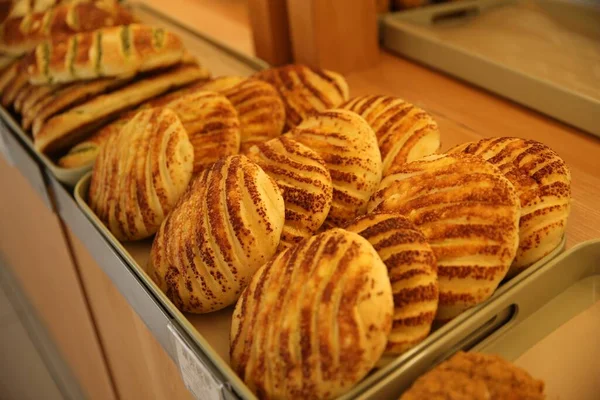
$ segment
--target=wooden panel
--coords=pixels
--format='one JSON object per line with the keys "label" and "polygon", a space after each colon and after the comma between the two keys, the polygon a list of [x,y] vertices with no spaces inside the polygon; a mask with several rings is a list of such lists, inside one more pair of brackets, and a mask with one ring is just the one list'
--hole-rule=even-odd
{"label": "wooden panel", "polygon": [[76,270],[69,253],[59,220],[44,204],[17,170],[7,165],[4,159],[0,156],[0,185],[3,189],[0,202],[0,252],[18,280],[68,365],[90,399],[116,399],[95,329]]}
{"label": "wooden panel", "polygon": [[92,312],[97,322],[100,339],[104,347],[108,365],[112,373],[118,395],[123,399],[192,399],[180,377],[177,367],[153,336],[139,317],[112,283],[110,279],[100,268],[84,246],[71,232],[67,230],[76,262],[79,268]]}
{"label": "wooden panel", "polygon": [[288,0],[288,14],[294,60],[297,62],[345,73],[356,71],[375,65],[378,61],[378,33],[375,0],[361,1],[331,0],[327,1],[313,0]]}
{"label": "wooden panel", "polygon": [[287,0],[248,0],[248,7],[253,37],[254,49],[257,56],[272,65],[283,65],[292,62],[292,55],[288,24]]}

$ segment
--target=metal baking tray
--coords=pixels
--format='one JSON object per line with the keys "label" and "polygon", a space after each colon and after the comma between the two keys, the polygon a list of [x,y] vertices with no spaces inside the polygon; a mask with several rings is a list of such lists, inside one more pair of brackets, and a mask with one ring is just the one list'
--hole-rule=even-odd
{"label": "metal baking tray", "polygon": [[[546,380],[546,394],[548,398],[583,399],[596,399],[600,389],[598,374],[600,343],[597,336],[600,319],[600,238],[576,246],[534,271],[472,314],[470,318],[470,325],[483,324],[495,315],[511,314],[510,319],[499,329],[490,335],[465,341],[455,340],[462,333],[453,329],[443,339],[431,344],[429,351],[416,354],[399,368],[363,393],[364,398],[397,399],[412,383],[417,377],[459,350],[469,350],[500,355],[526,369],[535,377]],[[565,372],[577,377],[572,384],[564,381]],[[575,332],[587,342],[580,342],[575,336]],[[588,363],[595,363],[595,367],[590,368]],[[561,385],[555,377],[561,377]],[[589,366],[582,365],[585,360]],[[587,368],[587,376],[583,376]]]}
{"label": "metal baking tray", "polygon": [[[150,252],[152,239],[136,242],[120,243],[91,210],[86,201],[91,175],[87,174],[75,187],[75,199],[83,212],[119,255],[145,285],[188,336],[199,351],[203,352],[203,357],[211,362],[221,378],[223,384],[229,383],[233,391],[242,398],[255,400],[255,397],[233,371],[229,366],[229,335],[232,307],[216,312],[202,315],[182,314],[148,276],[145,271]],[[371,374],[340,399],[350,399],[361,397],[362,393],[398,369],[414,357],[420,355],[434,355],[434,344],[441,342],[448,342],[456,346],[465,340],[480,339],[500,329],[512,316],[510,309],[500,314],[488,306],[489,301],[467,311],[434,332],[422,343]],[[521,274],[502,285],[494,294],[491,301],[502,296],[562,251],[565,243],[564,237],[561,245],[550,254]],[[472,316],[483,313],[487,318],[474,320]]]}
{"label": "metal baking tray", "polygon": [[[162,27],[180,36],[186,47],[192,55],[196,56],[201,64],[210,71],[213,76],[231,75],[242,76],[247,76],[269,66],[265,62],[259,59],[242,54],[226,46],[215,39],[197,32],[177,22],[171,18],[152,8],[147,5],[139,3],[126,3],[138,20],[149,25]],[[60,167],[48,157],[34,148],[31,136],[24,131],[12,115],[4,108],[0,106],[0,118],[13,133],[24,143],[27,148],[43,166],[60,181],[70,186],[74,186],[84,174],[91,170],[92,165],[69,169]],[[36,188],[39,180],[30,178],[32,185]]]}
{"label": "metal baking tray", "polygon": [[600,137],[598,118],[600,106],[600,6],[597,2],[581,0],[568,2],[563,0],[532,1],[528,0],[470,0],[429,6],[419,9],[387,14],[379,23],[384,47],[532,108]]}

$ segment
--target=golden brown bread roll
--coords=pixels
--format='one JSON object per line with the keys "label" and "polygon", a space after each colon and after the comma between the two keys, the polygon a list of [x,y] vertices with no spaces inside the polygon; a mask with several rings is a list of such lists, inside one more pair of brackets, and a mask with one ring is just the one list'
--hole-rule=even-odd
{"label": "golden brown bread roll", "polygon": [[106,122],[106,120],[121,112],[137,105],[171,89],[186,85],[201,79],[205,79],[208,75],[207,71],[200,67],[192,65],[184,65],[175,67],[132,83],[112,92],[95,97],[84,103],[52,117],[45,122],[39,131],[34,132],[34,145],[37,150],[48,154],[68,148],[78,142],[90,132]]}
{"label": "golden brown bread roll", "polygon": [[394,309],[393,324],[386,349],[386,354],[393,355],[402,354],[426,338],[429,334],[438,307],[438,287],[435,255],[423,234],[408,218],[396,213],[374,213],[359,218],[345,228],[350,231],[357,233],[369,241],[378,253],[388,270],[394,301]]}
{"label": "golden brown bread roll", "polygon": [[293,128],[309,115],[335,107],[348,100],[349,94],[348,84],[342,76],[334,72],[313,68],[303,65],[289,65],[281,67],[268,69],[257,73],[252,76],[267,82],[274,86],[279,93],[285,105],[286,123],[286,129]]}
{"label": "golden brown bread roll", "polygon": [[94,167],[88,197],[89,204],[92,209],[118,240],[138,240],[153,235],[186,188],[192,176],[193,160],[193,149],[185,130],[175,113],[167,109],[155,108],[138,113],[117,135],[112,135],[102,148]]}
{"label": "golden brown bread roll", "polygon": [[519,247],[515,259],[507,276],[512,277],[542,258],[559,245],[565,233],[567,219],[570,211],[571,193],[571,178],[569,169],[559,155],[545,145],[536,141],[517,138],[501,137],[485,139],[461,145],[449,150],[449,154],[460,153],[477,155],[499,168],[504,175],[515,187],[521,203],[520,232]]}
{"label": "golden brown bread roll", "polygon": [[281,238],[280,249],[286,248],[310,236],[318,230],[325,220],[331,207],[333,187],[330,174],[323,159],[315,151],[288,137],[282,137],[251,147],[246,154],[250,159],[258,164],[267,174],[273,178],[281,190],[285,204],[285,222]]}
{"label": "golden brown bread roll", "polygon": [[237,85],[247,80],[249,78],[237,76],[222,76],[210,80],[202,85],[202,90],[213,91],[220,93],[232,88]]}
{"label": "golden brown bread roll", "polygon": [[149,271],[152,278],[180,310],[189,312],[206,313],[221,309],[235,302],[255,271],[275,254],[279,241],[284,221],[284,202],[279,189],[270,177],[257,165],[243,155],[222,158],[195,178],[177,205],[161,226],[153,242]]}
{"label": "golden brown bread roll", "polygon": [[116,2],[71,2],[45,11],[7,19],[0,26],[0,52],[15,56],[19,56],[34,48],[38,44],[50,38],[65,37],[80,32],[89,32],[104,27],[128,24],[133,22],[133,18],[127,10]]}
{"label": "golden brown bread roll", "polygon": [[400,400],[531,400],[542,400],[546,398],[543,381],[535,379],[525,371],[498,356],[478,353],[469,353],[459,352],[450,359],[442,363],[429,372],[417,379],[410,389],[401,396]]}
{"label": "golden brown bread roll", "polygon": [[79,33],[66,38],[60,38],[44,42],[36,46],[35,50],[24,58],[23,65],[29,76],[29,81],[34,84],[63,83],[107,77],[124,76],[171,66],[180,62],[184,56],[184,48],[181,39],[172,33],[159,28],[136,24],[113,27],[109,27],[90,32]]}
{"label": "golden brown bread roll", "polygon": [[434,155],[411,163],[395,166],[381,182],[379,189],[373,196],[369,204],[369,211],[388,212],[398,212],[408,217],[424,234],[435,254],[437,261],[439,289],[439,303],[436,319],[440,321],[450,320],[465,310],[488,299],[505,276],[515,256],[518,244],[518,224],[520,213],[519,200],[513,186],[497,168],[478,157],[466,155]]}
{"label": "golden brown bread roll", "polygon": [[427,112],[407,102],[391,96],[375,95],[355,97],[339,107],[353,111],[365,118],[376,134],[383,162],[383,171],[384,177],[389,168],[394,165],[414,161],[434,153],[440,148],[440,134],[437,124]]}
{"label": "golden brown bread roll", "polygon": [[232,368],[260,399],[328,399],[336,397],[347,391],[370,371],[383,353],[392,322],[393,302],[390,284],[386,268],[371,245],[357,234],[337,228],[312,237],[286,250],[258,270],[237,303],[232,317],[230,356]]}
{"label": "golden brown bread roll", "polygon": [[307,118],[291,132],[293,139],[298,141],[317,152],[324,160],[330,172],[333,184],[333,203],[326,223],[328,227],[345,225],[366,212],[367,203],[370,197],[376,190],[381,179],[382,169],[381,159],[375,134],[364,119],[355,113],[345,110],[330,110]]}

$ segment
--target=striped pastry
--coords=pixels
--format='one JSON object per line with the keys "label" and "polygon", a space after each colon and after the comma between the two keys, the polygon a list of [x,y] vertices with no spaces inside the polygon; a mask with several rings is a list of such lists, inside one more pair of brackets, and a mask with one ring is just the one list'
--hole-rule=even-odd
{"label": "striped pastry", "polygon": [[324,160],[330,172],[333,184],[333,202],[326,223],[327,227],[345,225],[366,212],[367,203],[370,197],[376,190],[380,181],[382,170],[381,159],[375,135],[364,119],[355,113],[345,110],[330,110],[307,118],[291,132],[293,138],[317,152]]}
{"label": "striped pastry", "polygon": [[29,76],[29,81],[34,84],[65,83],[82,80],[129,75],[171,66],[180,62],[184,56],[184,48],[181,39],[175,35],[160,28],[134,24],[100,29],[92,32],[79,33],[66,39],[60,38],[44,42],[36,46],[35,50],[24,58],[23,64]]}
{"label": "striped pastry", "polygon": [[525,371],[498,356],[488,354],[459,352],[448,360],[441,363],[432,370],[419,378],[402,396],[399,400],[525,400],[542,400],[546,399],[544,392],[544,382],[534,378]]}
{"label": "striped pastry", "polygon": [[86,102],[56,115],[46,121],[40,129],[34,132],[34,145],[37,150],[48,154],[69,148],[78,142],[90,132],[105,124],[107,120],[119,113],[138,105],[152,98],[175,88],[187,85],[193,82],[206,78],[208,74],[203,68],[193,65],[181,65],[149,76],[106,94],[94,97]]}
{"label": "striped pastry", "polygon": [[149,271],[153,279],[180,310],[195,313],[205,313],[215,311],[234,303],[250,280],[255,271],[275,254],[284,222],[284,202],[279,189],[270,177],[257,165],[243,155],[222,158],[195,178],[177,205],[162,225],[153,242]]}
{"label": "striped pastry", "polygon": [[376,134],[383,161],[383,171],[384,177],[388,169],[394,165],[414,161],[434,153],[440,148],[440,134],[437,124],[427,112],[407,102],[395,97],[379,95],[368,95],[354,98],[340,106],[340,108],[351,110],[362,116],[370,125]]}
{"label": "striped pastry", "polygon": [[372,246],[359,235],[337,228],[312,237],[285,251],[257,271],[237,303],[232,317],[230,357],[232,367],[259,399],[331,399],[346,392],[372,369],[384,351],[392,323],[393,301],[387,270]]}
{"label": "striped pastry", "polygon": [[22,55],[36,47],[40,43],[51,38],[64,38],[79,32],[89,32],[100,28],[133,23],[133,17],[127,10],[116,2],[103,1],[89,2],[73,1],[44,11],[6,19],[0,26],[0,52],[16,57]]}
{"label": "striped pastry", "polygon": [[520,198],[521,208],[520,229],[519,233],[520,241],[516,257],[507,276],[512,277],[542,258],[558,246],[564,235],[571,202],[571,179],[568,167],[558,154],[543,144],[536,141],[517,138],[502,137],[485,139],[457,146],[448,152],[478,155],[497,167],[515,187]]}
{"label": "striped pastry", "polygon": [[161,223],[184,191],[191,178],[193,165],[193,149],[183,126],[174,112],[167,109],[155,108],[138,113],[117,135],[111,136],[105,146],[101,149],[94,167],[88,197],[91,208],[118,240],[139,240],[150,236],[157,231]]}
{"label": "striped pastry", "polygon": [[254,77],[272,84],[279,93],[285,105],[286,125],[286,131],[293,128],[309,115],[336,107],[349,98],[348,84],[342,76],[334,72],[313,68],[303,65],[288,65],[281,67],[269,69],[255,73]]}
{"label": "striped pastry", "polygon": [[359,218],[345,228],[350,231],[357,233],[369,241],[378,253],[388,270],[388,274],[391,282],[394,301],[394,311],[393,324],[386,349],[386,355],[400,355],[416,345],[428,336],[437,310],[438,302],[438,286],[435,256],[423,234],[408,218],[396,213],[374,213]]}
{"label": "striped pastry", "polygon": [[316,152],[289,137],[280,137],[250,148],[247,153],[248,157],[259,165],[267,174],[273,178],[282,191],[285,204],[285,222],[281,238],[280,249],[286,248],[297,242],[310,236],[318,230],[325,220],[329,212],[332,201],[332,183],[330,174],[323,159]]}
{"label": "striped pastry", "polygon": [[466,155],[433,155],[411,163],[395,166],[384,179],[369,203],[369,211],[388,212],[398,212],[407,216],[424,234],[435,254],[437,261],[439,289],[439,303],[436,319],[443,322],[451,319],[467,309],[488,299],[505,276],[515,256],[518,245],[518,224],[520,213],[519,199],[513,186],[497,168],[478,157]]}

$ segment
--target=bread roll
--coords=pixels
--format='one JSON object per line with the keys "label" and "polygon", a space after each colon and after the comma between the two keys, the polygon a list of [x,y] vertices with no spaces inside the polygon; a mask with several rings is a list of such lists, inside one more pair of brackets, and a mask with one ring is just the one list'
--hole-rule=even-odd
{"label": "bread roll", "polygon": [[88,197],[90,206],[118,240],[137,240],[145,238],[155,233],[166,216],[184,191],[191,178],[193,165],[193,149],[183,126],[174,112],[167,109],[155,108],[138,113],[117,135],[111,136],[105,146],[101,149],[94,167]]}
{"label": "bread roll", "polygon": [[267,174],[273,178],[281,190],[285,204],[285,222],[281,238],[280,249],[286,248],[310,236],[318,230],[325,220],[331,207],[333,186],[329,172],[323,159],[315,151],[288,137],[280,137],[250,148],[247,153],[248,157],[259,165]]}
{"label": "bread roll", "polygon": [[237,85],[249,79],[245,77],[233,76],[222,76],[210,80],[202,85],[202,90],[212,91],[220,93],[232,88]]}
{"label": "bread roll", "polygon": [[313,68],[303,65],[288,65],[282,67],[269,69],[256,73],[253,77],[267,82],[274,86],[279,93],[285,105],[286,129],[293,128],[309,115],[335,107],[348,100],[349,94],[348,84],[342,76],[334,72]]}
{"label": "bread roll", "polygon": [[192,65],[183,65],[152,75],[109,93],[98,96],[84,103],[52,117],[43,124],[39,131],[34,131],[34,146],[39,151],[49,154],[68,148],[78,142],[91,131],[106,123],[108,119],[121,112],[137,105],[171,89],[186,85],[201,79],[205,79],[208,75],[207,71],[200,67]]}
{"label": "bread roll", "polygon": [[439,303],[436,319],[443,322],[452,319],[463,311],[482,302],[490,297],[506,274],[515,256],[518,244],[518,224],[520,213],[519,201],[513,186],[497,168],[478,157],[466,155],[434,155],[411,163],[395,166],[384,179],[369,204],[369,211],[388,212],[398,212],[405,215],[422,231],[433,250],[437,259],[439,290]]}
{"label": "bread roll", "polygon": [[219,310],[235,302],[255,271],[275,254],[279,241],[284,222],[284,201],[276,184],[260,167],[242,155],[222,158],[195,178],[177,205],[162,225],[153,243],[149,268],[151,277],[180,310],[188,312],[205,313]]}
{"label": "bread roll", "polygon": [[392,322],[393,300],[387,271],[373,247],[359,235],[340,229],[334,229],[312,237],[285,251],[257,271],[236,305],[232,319],[230,355],[232,368],[260,399],[328,399],[336,397],[347,391],[370,371],[383,353]]}
{"label": "bread roll", "polygon": [[133,23],[133,18],[127,10],[116,2],[84,2],[74,1],[45,11],[7,19],[0,25],[0,52],[15,56],[19,56],[31,50],[38,44],[50,38],[56,39],[63,38],[79,32],[89,32],[104,27],[123,25]]}
{"label": "bread roll", "polygon": [[398,355],[405,352],[426,338],[429,334],[438,307],[438,286],[435,256],[421,231],[407,218],[402,215],[393,213],[376,213],[360,217],[347,227],[349,231],[357,233],[369,241],[378,253],[387,268],[392,287],[394,302],[394,310],[393,325],[385,352],[390,355]]}
{"label": "bread roll", "polygon": [[109,27],[90,32],[79,33],[68,38],[59,38],[39,44],[32,53],[25,57],[23,64],[29,76],[29,81],[34,84],[65,83],[82,80],[129,75],[175,65],[183,59],[184,49],[181,39],[164,29],[137,24],[113,27]]}
{"label": "bread roll", "polygon": [[545,145],[536,141],[517,138],[501,137],[485,139],[457,146],[449,151],[450,154],[463,153],[480,156],[497,167],[514,186],[520,199],[521,207],[519,249],[507,276],[512,277],[542,258],[560,245],[565,232],[567,220],[570,211],[571,193],[571,177],[568,167],[558,154]]}
{"label": "bread roll", "polygon": [[381,159],[375,134],[363,118],[352,112],[345,110],[330,110],[307,118],[296,128],[291,133],[293,138],[317,152],[324,160],[330,172],[333,184],[333,202],[326,223],[328,227],[345,225],[366,212],[367,202],[377,188],[381,178],[382,168]]}
{"label": "bread roll", "polygon": [[390,166],[414,161],[434,153],[440,148],[440,134],[437,124],[427,112],[407,102],[391,96],[375,95],[355,97],[339,107],[353,111],[365,118],[376,134],[383,161],[383,171],[384,177]]}
{"label": "bread roll", "polygon": [[501,400],[505,399],[518,400],[545,400],[543,381],[535,379],[525,371],[498,356],[475,353],[469,353],[459,352],[449,360],[445,361],[426,374],[417,379],[410,389],[403,394],[400,400]]}

